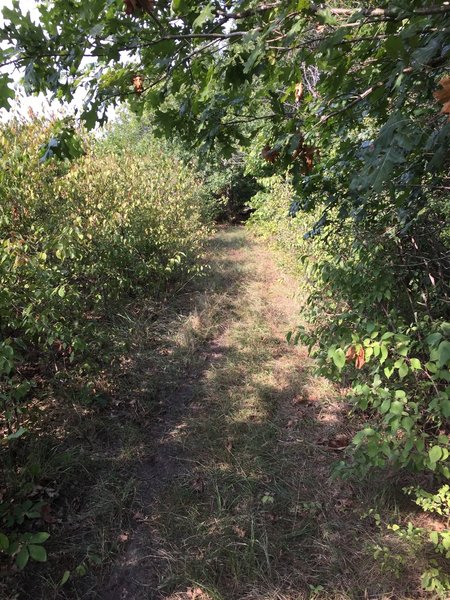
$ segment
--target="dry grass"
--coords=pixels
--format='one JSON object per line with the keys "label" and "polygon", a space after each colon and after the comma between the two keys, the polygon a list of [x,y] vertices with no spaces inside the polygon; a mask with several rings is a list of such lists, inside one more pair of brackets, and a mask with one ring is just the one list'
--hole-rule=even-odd
{"label": "dry grass", "polygon": [[[368,482],[342,481],[332,478],[332,466],[343,450],[331,448],[328,441],[349,438],[357,424],[351,421],[341,390],[313,374],[313,366],[304,349],[286,345],[285,334],[296,322],[301,301],[295,281],[279,269],[273,255],[240,228],[223,229],[214,237],[209,254],[210,272],[163,305],[132,306],[110,323],[111,363],[95,380],[95,395],[108,399],[105,405],[81,401],[75,390],[71,412],[64,406],[65,427],[35,454],[50,481],[58,481],[58,498],[51,504],[59,520],[52,526],[51,560],[48,567],[32,568],[20,583],[22,598],[47,598],[123,600],[346,600],[355,599],[404,600],[422,597],[418,581],[423,553],[411,549],[365,514],[373,507],[383,520],[407,521],[411,507],[397,505],[396,484],[381,477]],[[374,560],[374,546],[390,548],[384,559]],[[71,571],[71,579],[61,588],[57,584],[66,569]]]}

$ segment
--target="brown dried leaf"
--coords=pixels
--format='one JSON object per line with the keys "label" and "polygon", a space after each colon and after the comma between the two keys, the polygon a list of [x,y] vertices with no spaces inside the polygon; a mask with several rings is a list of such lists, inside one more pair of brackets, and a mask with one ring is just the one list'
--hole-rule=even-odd
{"label": "brown dried leaf", "polygon": [[41,517],[44,522],[49,524],[53,524],[57,522],[58,520],[52,513],[52,509],[50,505],[48,504],[44,504],[41,508]]}
{"label": "brown dried leaf", "polygon": [[332,438],[328,439],[327,443],[328,447],[337,450],[341,450],[345,448],[349,445],[350,441],[349,437],[345,434],[338,434]]}
{"label": "brown dried leaf", "polygon": [[153,11],[154,7],[154,0],[124,0],[125,8],[125,12],[130,15],[135,13],[136,9],[140,9],[145,12],[149,14]]}
{"label": "brown dried leaf", "polygon": [[293,406],[306,403],[307,399],[305,396],[298,395],[293,398],[291,402]]}
{"label": "brown dried leaf", "polygon": [[[440,113],[449,114],[450,116],[450,100],[443,105],[443,107]],[[449,119],[450,121],[450,117],[449,115]]]}
{"label": "brown dried leaf", "polygon": [[279,151],[269,147],[270,146],[265,146],[261,152],[261,156],[268,162],[272,164],[276,161],[279,156]]}
{"label": "brown dried leaf", "polygon": [[353,508],[354,504],[353,500],[349,498],[338,498],[335,502],[335,509],[340,512],[343,512],[352,508]]}
{"label": "brown dried leaf", "polygon": [[140,75],[134,75],[132,79],[132,84],[133,82],[134,89],[137,94],[141,94],[144,90],[143,85],[144,80],[142,76]]}
{"label": "brown dried leaf", "polygon": [[138,3],[142,10],[150,14],[154,8],[154,1],[152,0],[138,0]]}
{"label": "brown dried leaf", "polygon": [[[446,76],[439,81],[439,85],[440,85],[442,89],[439,89],[433,93],[436,100],[443,105],[441,113],[450,115],[450,82],[450,76]],[[449,115],[449,121],[450,117]]]}
{"label": "brown dried leaf", "polygon": [[126,14],[132,14],[135,12],[137,5],[137,0],[124,0]]}
{"label": "brown dried leaf", "polygon": [[345,355],[346,361],[349,362],[353,360],[356,356],[356,351],[355,347],[351,346],[347,349],[347,351]]}
{"label": "brown dried leaf", "polygon": [[234,525],[232,529],[233,529],[234,533],[240,538],[244,538],[246,534],[244,529],[243,529],[237,525]]}
{"label": "brown dried leaf", "polygon": [[361,348],[358,353],[357,358],[356,356],[355,366],[357,369],[361,369],[364,365],[366,361],[365,360],[365,355],[364,348]]}
{"label": "brown dried leaf", "polygon": [[273,512],[267,512],[263,514],[267,520],[273,523],[277,522],[278,520],[278,516]]}
{"label": "brown dried leaf", "polygon": [[198,588],[188,588],[186,592],[187,596],[190,600],[201,600],[206,599],[201,588],[197,587]]}

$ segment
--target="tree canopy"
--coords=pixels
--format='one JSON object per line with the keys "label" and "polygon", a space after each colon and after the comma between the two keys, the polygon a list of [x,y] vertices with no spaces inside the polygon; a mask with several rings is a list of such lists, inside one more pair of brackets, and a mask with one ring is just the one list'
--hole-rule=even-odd
{"label": "tree canopy", "polygon": [[405,209],[428,189],[442,186],[436,175],[444,168],[450,127],[440,109],[449,112],[448,70],[450,59],[450,6],[422,0],[404,0],[373,2],[335,1],[325,5],[306,0],[261,2],[253,0],[196,2],[189,0],[158,1],[146,0],[111,0],[38,2],[39,21],[20,11],[18,0],[3,10],[5,26],[2,32],[0,103],[6,107],[12,94],[10,68],[22,69],[26,93],[49,92],[63,101],[69,101],[78,87],[83,87],[87,94],[80,120],[89,128],[105,121],[108,106],[127,100],[136,113],[152,110],[155,130],[167,136],[176,131],[189,145],[230,155],[237,147],[260,145],[258,149],[279,170],[289,169],[297,190],[301,186],[313,205],[315,192],[331,206],[338,202],[343,214],[366,212],[368,196],[373,204],[375,194],[395,194]]}

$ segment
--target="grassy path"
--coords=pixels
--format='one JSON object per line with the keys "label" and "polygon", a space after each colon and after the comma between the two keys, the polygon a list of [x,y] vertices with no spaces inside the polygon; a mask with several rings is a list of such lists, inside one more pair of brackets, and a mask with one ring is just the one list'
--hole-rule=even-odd
{"label": "grassy path", "polygon": [[[338,389],[315,375],[305,349],[286,344],[285,333],[299,322],[298,284],[279,268],[275,254],[242,228],[223,228],[210,241],[207,275],[179,291],[168,304],[135,307],[113,324],[116,337],[127,340],[123,354],[117,357],[114,375],[113,410],[91,412],[83,422],[79,478],[74,495],[79,502],[64,513],[63,543],[53,542],[61,560],[55,571],[38,584],[34,578],[23,598],[51,598],[90,600],[326,600],[419,598],[416,577],[402,564],[400,580],[392,543],[364,514],[381,497],[392,504],[383,485],[339,481],[331,478],[331,467],[352,434],[346,408]],[[388,543],[391,553],[375,562],[374,546]],[[64,569],[71,569],[68,584],[56,585]],[[86,459],[86,439],[90,443],[89,463]],[[74,468],[67,473],[73,486]]]}
{"label": "grassy path", "polygon": [[115,600],[164,598],[201,600],[335,598],[391,598],[378,592],[389,589],[389,576],[373,572],[372,532],[360,518],[366,499],[364,490],[330,479],[330,464],[340,456],[326,442],[346,437],[345,404],[337,402],[339,391],[311,374],[311,364],[304,349],[289,347],[285,341],[286,332],[295,325],[299,310],[296,283],[280,271],[273,254],[241,228],[220,230],[210,248],[211,270],[198,289],[188,291],[189,305],[173,331],[172,345],[166,349],[164,372],[159,393],[162,417],[150,426],[136,474],[139,483],[132,509],[135,517],[111,574],[107,577],[101,598]]}

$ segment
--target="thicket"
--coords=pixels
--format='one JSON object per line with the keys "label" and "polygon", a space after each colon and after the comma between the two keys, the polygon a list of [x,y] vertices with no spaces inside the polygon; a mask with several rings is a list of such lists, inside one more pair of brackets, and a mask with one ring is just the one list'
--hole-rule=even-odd
{"label": "thicket", "polygon": [[[406,470],[415,473],[415,486],[407,485],[404,490],[423,510],[440,515],[446,524],[449,512],[448,478],[449,480],[450,356],[449,288],[450,264],[450,213],[448,200],[437,191],[422,204],[406,226],[393,198],[384,202],[383,212],[372,219],[338,219],[337,211],[332,209],[317,233],[317,222],[324,207],[319,205],[310,213],[299,211],[291,204],[294,193],[290,180],[275,176],[259,179],[264,188],[250,202],[256,210],[249,223],[254,231],[272,241],[293,260],[304,286],[307,298],[303,315],[307,324],[288,334],[288,341],[305,343],[318,362],[318,373],[350,387],[349,400],[364,425],[354,437],[343,458],[335,467],[335,475],[365,477],[378,468],[391,473]],[[437,556],[450,558],[450,533],[445,529],[430,532],[424,529],[394,525],[389,527],[416,547],[419,541],[433,544]],[[425,589],[445,595],[450,588],[447,566],[432,558],[429,567],[421,576]],[[307,203],[311,199],[296,193],[295,202]]]}
{"label": "thicket", "polygon": [[[308,314],[313,326],[293,334],[308,344],[325,374],[352,384],[354,406],[367,424],[354,439],[340,473],[372,474],[372,468],[413,471],[429,485],[415,491],[419,504],[448,515],[446,482],[449,478],[450,359],[449,292],[450,257],[448,219],[450,115],[450,6],[425,0],[399,0],[362,3],[338,0],[319,5],[310,0],[216,2],[210,1],[137,2],[101,1],[79,4],[57,0],[41,11],[41,24],[35,24],[16,8],[4,10],[3,63],[24,69],[27,91],[49,90],[61,98],[70,99],[80,83],[90,91],[81,119],[89,126],[103,120],[107,105],[126,98],[137,114],[153,111],[155,133],[169,138],[175,130],[185,146],[218,155],[224,161],[247,147],[248,176],[279,176],[274,194],[260,192],[254,203],[259,226],[277,235],[287,249],[305,257],[312,287]],[[448,528],[430,538],[439,553],[449,554]],[[445,576],[431,570],[423,582],[429,589],[448,586]],[[0,103],[6,105],[12,92],[7,73],[0,78]],[[277,211],[291,214],[289,223]]]}
{"label": "thicket", "polygon": [[34,118],[2,125],[0,132],[0,420],[3,436],[0,451],[1,470],[0,491],[0,552],[12,558],[20,570],[31,560],[46,561],[45,543],[49,534],[35,529],[41,518],[41,503],[30,500],[36,474],[30,468],[29,453],[39,432],[39,421],[30,415],[30,408],[57,372],[91,363],[95,369],[96,354],[103,354],[102,328],[105,321],[126,302],[142,295],[158,296],[178,286],[201,270],[202,247],[209,232],[208,208],[200,179],[189,166],[185,166],[169,146],[154,141],[146,129],[130,120],[97,140],[78,133],[77,144],[83,155],[72,161],[42,156],[58,123]]}

